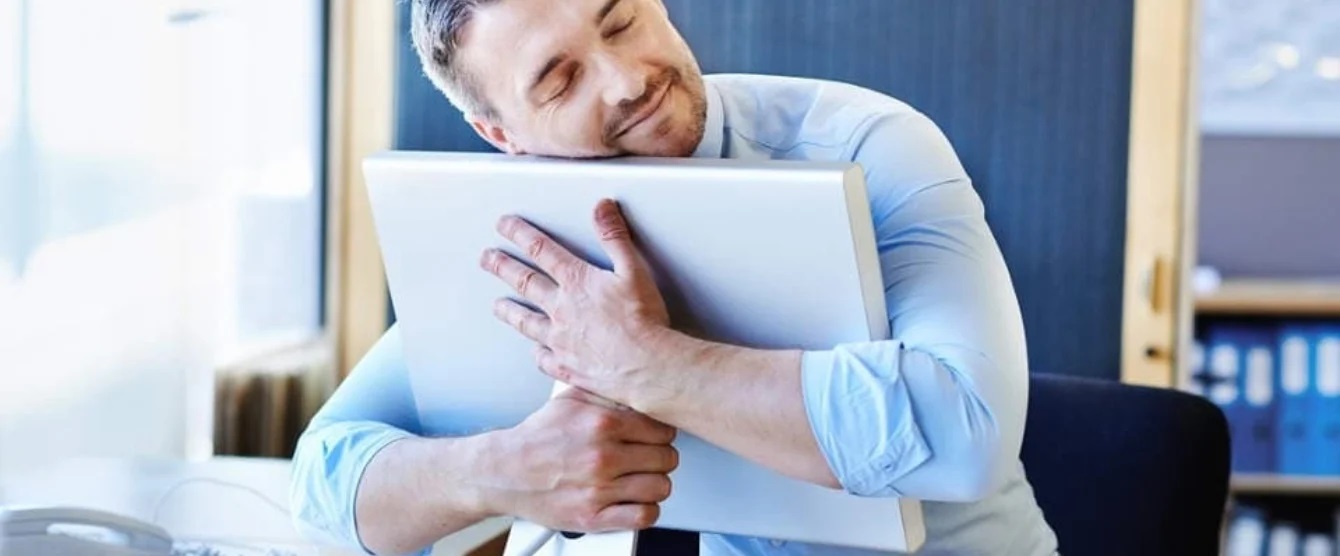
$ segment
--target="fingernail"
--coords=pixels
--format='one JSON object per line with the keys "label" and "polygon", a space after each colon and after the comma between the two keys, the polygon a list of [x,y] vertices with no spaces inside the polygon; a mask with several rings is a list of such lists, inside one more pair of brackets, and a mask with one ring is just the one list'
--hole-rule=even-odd
{"label": "fingernail", "polygon": [[611,221],[618,216],[617,207],[612,201],[606,200],[597,207],[597,214],[603,221]]}

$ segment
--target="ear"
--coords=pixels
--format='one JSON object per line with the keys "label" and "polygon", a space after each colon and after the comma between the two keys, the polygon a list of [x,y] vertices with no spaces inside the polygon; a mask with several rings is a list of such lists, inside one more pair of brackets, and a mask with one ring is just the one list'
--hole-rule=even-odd
{"label": "ear", "polygon": [[473,115],[467,115],[465,119],[479,136],[498,150],[508,154],[518,155],[525,154],[521,148],[510,140],[506,131],[496,123]]}

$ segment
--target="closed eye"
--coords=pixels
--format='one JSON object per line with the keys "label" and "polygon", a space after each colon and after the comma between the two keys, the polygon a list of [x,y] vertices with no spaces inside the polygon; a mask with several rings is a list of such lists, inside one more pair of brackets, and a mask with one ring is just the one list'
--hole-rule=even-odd
{"label": "closed eye", "polygon": [[620,34],[621,34],[631,28],[636,21],[636,17],[630,17],[628,21],[622,25],[606,33],[604,38],[611,38]]}
{"label": "closed eye", "polygon": [[566,78],[561,88],[554,93],[546,102],[552,102],[560,99],[570,90],[577,79],[578,75],[578,70],[573,70]]}
{"label": "closed eye", "polygon": [[547,102],[552,102],[561,99],[571,86],[571,79],[565,85],[552,96],[549,98]]}

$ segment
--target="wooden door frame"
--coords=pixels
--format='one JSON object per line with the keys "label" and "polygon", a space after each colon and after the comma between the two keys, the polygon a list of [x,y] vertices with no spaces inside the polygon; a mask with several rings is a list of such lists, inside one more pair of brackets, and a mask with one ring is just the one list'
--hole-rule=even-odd
{"label": "wooden door frame", "polygon": [[396,2],[385,0],[335,0],[329,3],[328,30],[329,73],[326,93],[328,102],[327,259],[327,332],[333,345],[337,381],[342,379],[384,333],[387,325],[388,299],[382,260],[361,167],[364,157],[393,146],[394,81],[397,44]]}
{"label": "wooden door frame", "polygon": [[1193,308],[1190,281],[1195,262],[1195,217],[1199,155],[1199,136],[1196,69],[1200,27],[1198,0],[1135,0],[1131,92],[1126,249],[1123,306],[1121,381],[1130,383],[1164,387],[1182,386],[1182,355],[1189,352]]}

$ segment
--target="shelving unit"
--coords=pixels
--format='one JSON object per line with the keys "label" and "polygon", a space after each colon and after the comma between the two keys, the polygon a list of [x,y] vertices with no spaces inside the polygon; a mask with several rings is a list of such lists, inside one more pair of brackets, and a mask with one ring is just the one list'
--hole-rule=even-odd
{"label": "shelving unit", "polygon": [[1211,293],[1197,294],[1195,302],[1197,316],[1228,316],[1232,315],[1298,317],[1340,317],[1340,279],[1333,281],[1300,281],[1269,279],[1253,280],[1227,280],[1217,289]]}
{"label": "shelving unit", "polygon": [[1294,476],[1264,473],[1259,474],[1249,473],[1235,473],[1232,478],[1230,488],[1233,493],[1239,495],[1286,495],[1340,497],[1340,477],[1314,476]]}
{"label": "shelving unit", "polygon": [[[1195,297],[1195,313],[1198,318],[1222,318],[1245,317],[1274,318],[1333,318],[1340,321],[1340,277],[1331,281],[1315,280],[1263,279],[1228,279],[1212,292],[1197,293]],[[1268,473],[1233,473],[1229,490],[1235,496],[1272,496],[1340,498],[1340,477],[1291,475]]]}

